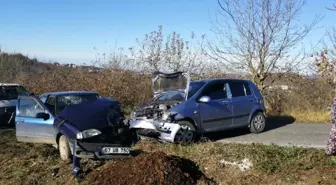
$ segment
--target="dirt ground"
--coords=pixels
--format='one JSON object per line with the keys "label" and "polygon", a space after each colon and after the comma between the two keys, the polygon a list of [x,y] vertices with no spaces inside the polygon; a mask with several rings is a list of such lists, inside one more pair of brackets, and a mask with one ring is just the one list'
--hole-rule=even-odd
{"label": "dirt ground", "polygon": [[[144,141],[137,144],[134,149],[140,151],[138,156],[127,159],[104,161],[84,160],[80,162],[83,168],[83,180],[77,181],[73,178],[71,164],[61,161],[57,150],[50,145],[22,143],[16,141],[14,130],[0,129],[0,185],[52,185],[101,184],[106,185],[111,184],[115,185],[124,184],[160,184],[196,184],[200,185],[211,184],[229,185],[270,184],[274,185],[309,184],[336,184],[336,157],[326,157],[323,150],[259,145],[224,144],[211,142],[199,143],[188,146],[184,146]],[[251,160],[253,167],[247,172],[241,172],[237,166],[224,165],[219,162],[224,159],[231,162],[240,161],[245,158]]]}
{"label": "dirt ground", "polygon": [[106,185],[110,184],[127,185],[174,185],[178,184],[191,185],[197,184],[200,180],[204,184],[213,184],[213,182],[209,179],[199,170],[195,163],[189,160],[174,156],[168,156],[162,152],[157,152],[153,153],[144,153],[134,158],[130,158],[116,161],[112,161],[105,165],[103,169],[97,170],[88,176],[88,184],[93,185],[99,185],[103,184]]}

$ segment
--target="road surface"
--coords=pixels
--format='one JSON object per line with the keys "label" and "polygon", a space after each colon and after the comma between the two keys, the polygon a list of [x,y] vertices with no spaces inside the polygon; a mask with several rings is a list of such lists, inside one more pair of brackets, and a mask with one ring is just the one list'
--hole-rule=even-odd
{"label": "road surface", "polygon": [[296,123],[287,123],[289,124],[277,123],[273,124],[267,123],[267,127],[263,133],[257,134],[253,134],[249,133],[247,129],[240,129],[230,130],[213,134],[205,136],[212,140],[223,143],[240,143],[249,144],[253,143],[270,144],[274,144],[282,146],[288,146],[309,147],[323,149],[326,147],[326,143],[329,136],[329,133],[331,128],[331,124],[324,124],[322,123],[318,124],[308,123],[310,124]]}
{"label": "road surface", "polygon": [[282,146],[290,146],[309,147],[321,149],[325,149],[331,126],[331,124],[308,124],[292,123],[294,124],[279,125],[274,128],[271,128],[264,132],[259,134],[251,134],[245,131],[226,131],[220,134],[221,136],[217,134],[216,138],[217,142],[228,143],[260,143],[269,145],[270,144],[274,144]]}

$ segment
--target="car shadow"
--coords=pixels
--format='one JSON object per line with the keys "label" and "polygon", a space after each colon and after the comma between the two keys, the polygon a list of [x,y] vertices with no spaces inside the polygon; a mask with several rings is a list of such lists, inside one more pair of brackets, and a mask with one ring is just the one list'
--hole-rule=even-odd
{"label": "car shadow", "polygon": [[3,118],[1,118],[0,121],[0,129],[14,129],[15,128],[15,124],[13,122],[9,123],[7,122],[9,121]]}
{"label": "car shadow", "polygon": [[7,124],[5,125],[0,125],[0,129],[4,129],[2,130],[7,129],[15,129],[15,125],[11,125]]}
{"label": "car shadow", "polygon": [[138,149],[133,149],[135,150],[132,150],[129,156],[124,158],[105,159],[89,159],[95,163],[95,165],[87,167],[88,162],[85,163],[83,171],[82,176],[85,177],[88,175],[97,168],[102,166],[107,163],[106,162],[118,160],[123,159],[135,157],[143,153],[146,153],[142,150]]}
{"label": "car shadow", "polygon": [[[237,129],[232,129],[224,131],[215,132],[202,135],[199,141],[200,142],[215,141],[227,138],[230,138],[245,135],[250,134],[249,130],[246,128],[235,128]],[[291,116],[269,116],[267,119],[267,123],[264,131],[262,132],[266,132],[277,129],[279,128],[295,122],[295,118]]]}

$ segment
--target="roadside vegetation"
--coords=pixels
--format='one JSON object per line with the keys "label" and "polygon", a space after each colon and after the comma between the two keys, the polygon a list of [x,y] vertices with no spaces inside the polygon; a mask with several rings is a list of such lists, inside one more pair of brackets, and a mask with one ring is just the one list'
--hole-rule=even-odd
{"label": "roadside vegetation", "polygon": [[[224,144],[208,142],[194,144],[189,146],[184,146],[147,141],[142,141],[135,146],[135,149],[144,152],[156,153],[161,151],[168,155],[178,156],[182,159],[194,162],[196,168],[203,173],[216,184],[324,184],[336,184],[336,158],[332,157],[326,157],[323,150],[309,149],[273,146],[232,144]],[[18,143],[15,138],[15,131],[6,129],[8,130],[0,130],[0,163],[2,167],[0,170],[0,184],[12,185],[29,184],[88,184],[95,175],[95,172],[102,172],[103,169],[110,168],[115,168],[119,169],[124,168],[113,161],[108,162],[87,160],[83,160],[84,179],[80,182],[76,182],[71,173],[71,165],[60,160],[57,150],[48,145]],[[252,163],[252,168],[246,172],[240,171],[237,166],[227,165],[220,164],[221,160],[236,162],[243,160],[245,158],[249,159]],[[152,163],[145,169],[152,168],[157,163]],[[198,184],[205,183],[199,179]]]}
{"label": "roadside vegetation", "polygon": [[[115,98],[121,102],[127,116],[132,108],[151,98],[151,76],[147,73],[142,73],[110,68],[104,68],[99,71],[88,72],[89,69],[64,67],[56,67],[46,71],[27,73],[19,73],[11,80],[7,80],[7,82],[16,82],[22,84],[31,92],[38,94],[53,91],[85,90],[96,91],[102,95]],[[296,122],[317,123],[326,123],[330,122],[330,115],[329,108],[333,95],[333,87],[322,78],[312,79],[313,78],[293,73],[283,73],[278,80],[273,83],[274,87],[278,84],[285,84],[290,87],[296,87],[289,90],[275,89],[271,89],[265,92],[265,97],[267,108],[267,113],[271,116],[293,116]],[[213,73],[209,72],[206,76],[199,76],[193,78],[229,77],[227,78],[236,77],[249,79],[249,76],[243,76],[220,73]],[[9,55],[10,60],[15,61],[16,55]]]}

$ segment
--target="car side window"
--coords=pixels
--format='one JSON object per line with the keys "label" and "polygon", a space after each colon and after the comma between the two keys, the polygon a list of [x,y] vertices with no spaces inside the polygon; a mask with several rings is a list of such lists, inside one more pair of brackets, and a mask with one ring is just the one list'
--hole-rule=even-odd
{"label": "car side window", "polygon": [[230,89],[232,96],[233,97],[240,97],[247,96],[251,95],[251,91],[248,84],[246,83],[229,83]]}
{"label": "car side window", "polygon": [[202,93],[202,96],[208,96],[212,99],[210,100],[225,99],[227,98],[227,92],[225,86],[223,82],[218,82],[210,84],[206,87],[205,88]]}
{"label": "car side window", "polygon": [[56,97],[55,96],[51,96],[46,100],[46,104],[45,102],[46,106],[50,109],[50,112],[51,110],[54,115],[55,113],[55,109],[56,101]]}
{"label": "car side window", "polygon": [[244,83],[245,92],[246,96],[248,96],[252,95],[250,87],[248,83]]}
{"label": "car side window", "polygon": [[35,100],[32,98],[28,98],[30,99],[20,99],[19,108],[19,112],[18,116],[27,117],[36,118],[37,114],[45,112],[44,108]]}

